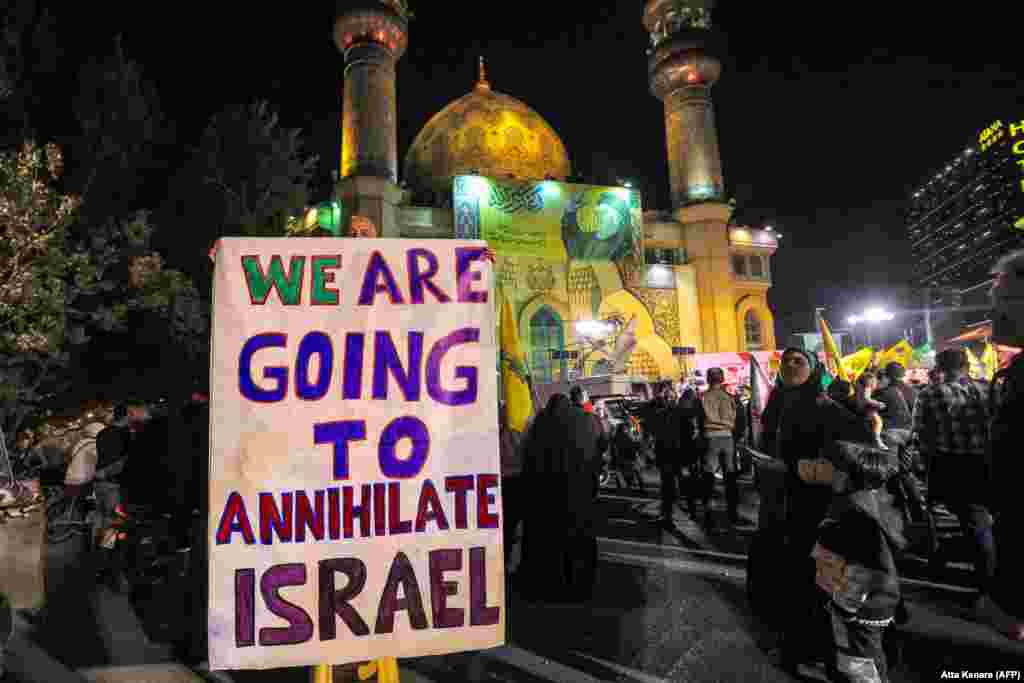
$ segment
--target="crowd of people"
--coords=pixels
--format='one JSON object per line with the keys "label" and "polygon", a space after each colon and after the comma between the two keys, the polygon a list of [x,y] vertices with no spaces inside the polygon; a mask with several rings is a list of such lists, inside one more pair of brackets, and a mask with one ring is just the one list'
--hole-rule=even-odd
{"label": "crowd of people", "polygon": [[[1014,640],[1024,640],[1024,594],[1014,580],[1024,566],[1024,556],[1015,540],[1024,527],[1024,511],[1012,502],[1022,463],[1015,450],[1024,421],[1024,353],[989,382],[970,378],[967,352],[953,347],[937,353],[927,386],[907,383],[905,367],[895,363],[863,372],[854,382],[823,382],[825,370],[816,354],[792,347],[782,353],[778,377],[762,416],[759,449],[785,466],[785,522],[766,545],[775,567],[764,619],[778,631],[781,662],[789,671],[814,661],[824,663],[831,678],[838,681],[887,681],[891,626],[908,615],[900,594],[898,560],[907,548],[907,524],[931,522],[934,507],[943,505],[958,521],[972,552],[976,618]],[[558,600],[585,599],[592,593],[597,553],[595,540],[596,478],[605,449],[634,482],[637,442],[626,423],[611,432],[589,406],[585,392],[576,387],[570,396],[554,395],[520,441],[502,430],[505,515],[506,551],[512,547],[518,520],[524,520],[522,558],[516,578],[526,595]],[[721,368],[707,372],[708,387],[701,395],[690,386],[678,394],[670,383],[657,388],[656,398],[641,411],[645,432],[652,437],[661,490],[661,526],[674,531],[673,515],[682,497],[690,515],[711,530],[716,526],[711,504],[718,473],[724,481],[726,510],[731,524],[740,524],[737,447],[747,434],[744,401],[725,390]],[[1024,251],[1000,260],[993,289],[993,342],[1024,348]]]}
{"label": "crowd of people", "polygon": [[[1024,353],[989,382],[971,379],[967,353],[955,347],[938,352],[927,386],[911,386],[900,364],[865,371],[852,383],[837,379],[824,388],[824,368],[815,353],[788,347],[782,354],[778,377],[761,417],[759,450],[785,467],[785,524],[760,540],[774,566],[769,597],[758,600],[758,614],[778,631],[781,663],[792,671],[808,661],[824,661],[831,679],[842,681],[888,681],[887,637],[893,624],[907,615],[900,594],[898,559],[907,548],[906,523],[928,518],[934,506],[943,505],[957,519],[972,551],[976,617],[1013,640],[1024,641],[1024,595],[1016,580],[1024,566],[1024,555],[1015,541],[1024,528],[1024,510],[1013,502],[1022,467],[1017,450],[1024,426]],[[732,526],[747,522],[740,516],[740,447],[751,432],[746,401],[726,391],[722,368],[710,369],[705,391],[663,383],[637,416],[612,427],[602,407],[595,408],[583,387],[552,396],[524,433],[509,431],[500,405],[500,453],[506,554],[519,546],[521,558],[510,581],[527,599],[582,602],[592,598],[598,560],[597,535],[598,478],[607,456],[632,486],[644,486],[636,461],[643,448],[637,425],[652,440],[661,498],[659,526],[676,532],[674,516],[679,504],[709,531],[718,528],[712,505],[718,474],[723,481],[726,516]],[[206,659],[207,501],[209,410],[205,395],[196,393],[183,406],[156,411],[136,403],[118,407],[108,425],[92,434],[99,462],[123,462],[117,473],[120,504],[160,511],[172,520],[175,547],[189,558],[183,569],[189,625],[179,646],[183,657],[198,667]],[[1024,250],[1000,260],[993,289],[993,342],[1024,348]]]}

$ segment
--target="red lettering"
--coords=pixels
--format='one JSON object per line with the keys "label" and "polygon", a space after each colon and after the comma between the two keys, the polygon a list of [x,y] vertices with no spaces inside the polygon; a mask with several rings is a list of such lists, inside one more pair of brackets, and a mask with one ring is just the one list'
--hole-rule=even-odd
{"label": "red lettering", "polygon": [[424,481],[419,498],[415,528],[416,533],[424,532],[429,521],[435,521],[439,530],[447,530],[449,525],[436,489],[433,483],[429,479]]}
{"label": "red lettering", "polygon": [[496,487],[498,483],[498,476],[495,474],[480,474],[477,478],[477,528],[484,529],[491,529],[498,528],[499,522],[499,516],[490,510],[490,506],[495,502],[495,495],[489,490]]}
{"label": "red lettering", "polygon": [[279,510],[272,493],[259,493],[260,522],[260,540],[263,545],[270,545],[273,541],[273,532],[277,532],[278,540],[282,542],[291,542],[293,530],[292,501],[292,493],[281,493],[282,505]]}
{"label": "red lettering", "polygon": [[240,532],[246,544],[255,544],[255,539],[253,529],[249,520],[243,497],[237,492],[232,492],[229,496],[223,511],[216,536],[217,545],[229,544],[232,540],[231,536],[235,532]]}
{"label": "red lettering", "polygon": [[445,487],[448,492],[454,492],[456,501],[456,512],[455,516],[457,529],[466,529],[468,525],[467,502],[467,492],[473,488],[473,475],[461,475],[457,476],[447,477],[445,481]]}
{"label": "red lettering", "polygon": [[390,535],[411,533],[412,529],[412,522],[408,520],[401,520],[400,499],[400,482],[392,482],[388,484],[388,530]]}

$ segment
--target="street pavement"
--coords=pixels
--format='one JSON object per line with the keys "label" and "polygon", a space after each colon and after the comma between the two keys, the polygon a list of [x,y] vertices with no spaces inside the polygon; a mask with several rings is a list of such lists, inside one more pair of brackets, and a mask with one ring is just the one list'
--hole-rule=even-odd
{"label": "street pavement", "polygon": [[[511,584],[508,596],[509,645],[487,651],[402,660],[402,683],[480,681],[587,683],[598,681],[649,683],[701,681],[790,681],[768,650],[773,640],[750,614],[745,595],[745,554],[756,527],[757,499],[751,478],[743,479],[741,513],[750,521],[734,529],[728,525],[719,499],[714,504],[721,530],[709,533],[679,508],[674,518],[678,529],[670,533],[658,526],[657,472],[646,470],[643,490],[603,490],[600,499],[599,547],[601,555],[594,599],[581,605],[536,604],[523,600]],[[48,616],[35,626],[22,619],[12,644],[10,673],[1,681],[47,681],[162,683],[166,681],[201,681],[175,662],[169,643],[181,625],[181,593],[166,588],[128,598],[93,584],[80,543],[50,546],[48,573]],[[969,566],[959,560],[956,544],[951,544],[950,564],[932,573],[925,558],[911,555],[904,564],[904,591],[910,604],[911,622],[901,628],[905,659],[893,674],[893,682],[939,680],[939,671],[1024,669],[1024,648],[970,620]],[[239,683],[307,683],[310,679],[308,669],[229,672]],[[951,519],[942,516],[943,529],[951,531]],[[339,669],[337,680],[348,680]]]}

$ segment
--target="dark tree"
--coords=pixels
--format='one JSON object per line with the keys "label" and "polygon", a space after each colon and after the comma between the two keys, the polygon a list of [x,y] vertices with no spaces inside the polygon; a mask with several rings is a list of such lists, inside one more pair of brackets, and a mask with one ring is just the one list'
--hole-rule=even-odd
{"label": "dark tree", "polygon": [[300,129],[284,129],[266,102],[258,102],[249,106],[235,105],[213,116],[184,166],[174,179],[157,221],[160,229],[159,244],[166,247],[173,263],[203,281],[203,290],[208,283],[209,270],[206,260],[207,248],[221,236],[283,236],[290,218],[301,216],[309,201],[311,183],[317,162],[316,155],[306,155]]}
{"label": "dark tree", "polygon": [[33,136],[33,115],[40,106],[45,78],[56,73],[58,60],[62,54],[57,42],[53,15],[37,0],[6,0],[0,10],[0,150],[12,150]]}

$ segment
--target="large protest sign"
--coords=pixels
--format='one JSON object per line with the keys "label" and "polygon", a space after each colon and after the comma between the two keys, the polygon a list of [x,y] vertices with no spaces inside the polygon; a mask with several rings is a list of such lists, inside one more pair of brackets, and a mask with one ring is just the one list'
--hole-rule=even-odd
{"label": "large protest sign", "polygon": [[211,387],[209,654],[214,669],[267,668],[427,655],[501,645],[504,637],[504,578],[498,470],[495,307],[490,293],[491,265],[481,258],[483,243],[471,241],[314,238],[223,239],[216,259]]}

